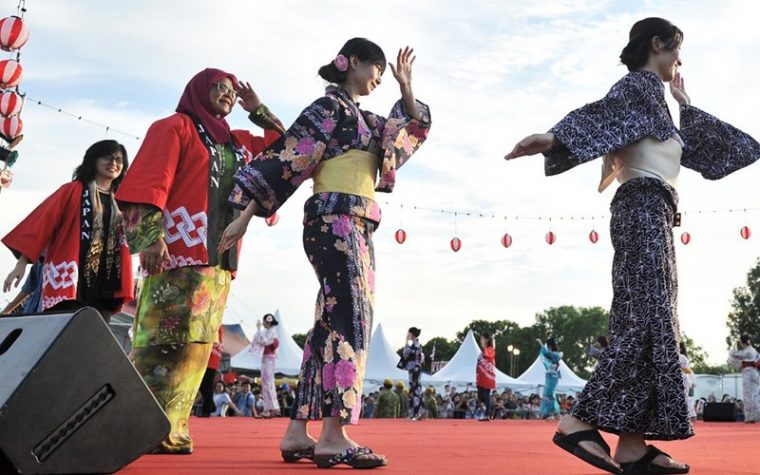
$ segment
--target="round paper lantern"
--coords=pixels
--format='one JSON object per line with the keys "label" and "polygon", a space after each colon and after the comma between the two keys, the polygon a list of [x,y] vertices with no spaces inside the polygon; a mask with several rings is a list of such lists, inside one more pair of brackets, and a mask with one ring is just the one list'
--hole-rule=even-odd
{"label": "round paper lantern", "polygon": [[17,116],[8,117],[3,119],[0,131],[5,138],[12,140],[21,134],[23,127],[23,123],[20,117]]}
{"label": "round paper lantern", "polygon": [[545,239],[547,243],[547,244],[552,245],[556,242],[556,235],[551,231],[550,231],[545,235]]}
{"label": "round paper lantern", "polygon": [[680,238],[682,243],[685,245],[689,244],[689,243],[691,239],[690,233],[686,232],[683,232]]}
{"label": "round paper lantern", "polygon": [[0,88],[5,89],[12,88],[19,84],[23,71],[21,64],[12,60],[2,60],[0,63]]}
{"label": "round paper lantern", "polygon": [[275,213],[270,216],[266,218],[265,219],[266,224],[271,227],[277,224],[279,220],[279,216]]}
{"label": "round paper lantern", "polygon": [[509,248],[511,245],[513,240],[509,233],[505,233],[502,237],[501,239],[501,243],[505,248]]}
{"label": "round paper lantern", "polygon": [[395,233],[395,240],[396,240],[398,244],[402,244],[405,242],[406,238],[406,232],[402,229],[398,229]]}
{"label": "round paper lantern", "polygon": [[14,92],[8,91],[0,94],[0,115],[7,117],[17,115],[21,110],[22,103],[23,101],[20,95]]}
{"label": "round paper lantern", "polygon": [[461,245],[462,245],[461,241],[458,237],[454,237],[450,242],[450,246],[452,250],[452,251],[457,252],[461,249]]}
{"label": "round paper lantern", "polygon": [[750,238],[751,236],[751,231],[749,227],[747,226],[743,226],[740,231],[741,237],[746,240]]}
{"label": "round paper lantern", "polygon": [[599,237],[598,233],[594,230],[592,230],[589,234],[589,239],[591,242],[592,243],[597,243]]}
{"label": "round paper lantern", "polygon": [[28,28],[21,18],[17,16],[10,16],[0,20],[0,48],[6,51],[12,51],[17,50],[24,46],[28,39],[29,32]]}

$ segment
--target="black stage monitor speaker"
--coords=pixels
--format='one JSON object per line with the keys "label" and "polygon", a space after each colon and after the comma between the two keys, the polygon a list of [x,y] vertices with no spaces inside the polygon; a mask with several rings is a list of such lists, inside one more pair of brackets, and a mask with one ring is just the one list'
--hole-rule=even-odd
{"label": "black stage monitor speaker", "polygon": [[170,432],[169,421],[97,311],[91,308],[85,308],[74,313],[11,317],[0,317],[0,473],[113,473],[160,443]]}
{"label": "black stage monitor speaker", "polygon": [[703,412],[703,420],[706,422],[735,422],[736,420],[734,403],[729,403],[715,402],[713,403],[706,403]]}

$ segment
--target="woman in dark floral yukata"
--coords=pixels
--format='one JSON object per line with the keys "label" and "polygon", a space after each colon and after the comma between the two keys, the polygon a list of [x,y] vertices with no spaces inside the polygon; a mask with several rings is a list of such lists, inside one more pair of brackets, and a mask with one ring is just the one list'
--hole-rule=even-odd
{"label": "woman in dark floral yukata", "polygon": [[[372,236],[380,221],[380,211],[374,192],[392,192],[397,171],[426,139],[430,125],[429,107],[413,98],[412,81],[413,50],[407,47],[399,52],[392,72],[400,87],[401,97],[386,118],[361,109],[358,100],[379,86],[387,61],[379,46],[363,38],[355,38],[348,41],[333,60],[319,69],[319,75],[329,83],[325,94],[306,108],[282,137],[237,173],[230,203],[243,210],[240,217],[228,227],[219,246],[231,246],[243,235],[252,216],[270,216],[309,178],[313,179],[314,194],[305,203],[303,246],[320,282],[315,323],[307,338],[290,424],[280,446],[283,459],[288,462],[310,457],[322,468],[344,463],[356,468],[371,468],[386,465],[386,458],[350,440],[343,425],[358,422],[361,407],[362,387],[372,324],[375,270]],[[308,434],[307,422],[325,417],[318,443]]]}
{"label": "woman in dark floral yukata", "polygon": [[[677,280],[672,228],[678,224],[676,182],[681,166],[693,169],[708,179],[719,179],[760,159],[760,144],[750,136],[691,105],[679,72],[683,32],[667,20],[649,17],[634,24],[620,58],[630,72],[614,85],[605,98],[571,112],[547,133],[532,135],[520,141],[506,159],[539,153],[545,154],[545,175],[555,175],[604,155],[601,191],[616,179],[621,183],[612,202],[610,229],[615,252],[613,262],[613,297],[609,326],[609,347],[602,354],[598,365],[569,415],[562,419],[553,440],[557,445],[594,466],[615,473],[687,473],[690,466],[677,462],[652,445],[647,446],[644,440],[679,440],[693,436],[679,362],[679,328],[676,308]],[[680,106],[680,131],[674,124],[665,101],[663,82],[669,82],[671,93]],[[614,460],[598,430],[619,434]]]}

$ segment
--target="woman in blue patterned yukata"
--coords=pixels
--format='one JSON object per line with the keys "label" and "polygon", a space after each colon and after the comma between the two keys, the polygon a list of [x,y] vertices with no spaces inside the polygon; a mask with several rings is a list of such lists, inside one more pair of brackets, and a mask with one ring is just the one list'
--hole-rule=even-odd
{"label": "woman in blue patterned yukata", "polygon": [[563,353],[558,351],[558,347],[554,337],[550,337],[544,344],[540,339],[536,339],[540,346],[540,356],[545,369],[545,382],[543,396],[541,404],[540,415],[541,419],[555,420],[555,413],[558,417],[560,413],[559,403],[556,398],[556,391],[561,374],[559,368]]}
{"label": "woman in blue patterned yukata", "polygon": [[[679,364],[679,329],[676,308],[677,280],[672,228],[678,224],[676,182],[681,166],[696,170],[708,179],[719,179],[756,161],[760,156],[760,144],[750,136],[691,105],[678,69],[683,32],[665,19],[649,18],[636,22],[620,58],[630,72],[615,84],[605,98],[571,112],[547,133],[532,135],[520,141],[506,159],[539,153],[545,154],[545,175],[555,175],[604,155],[600,192],[616,179],[621,183],[612,202],[610,228],[614,250],[613,267],[613,297],[609,326],[609,348],[602,353],[597,367],[569,415],[561,420],[553,442],[594,466],[615,473],[688,473],[689,466],[675,461],[644,440],[679,440],[693,436]],[[680,106],[680,131],[674,124],[665,101],[663,82],[669,82],[671,93]],[[619,434],[614,461],[598,430]]]}
{"label": "woman in blue patterned yukata", "polygon": [[[343,463],[363,469],[385,465],[385,458],[351,441],[343,425],[357,422],[361,408],[362,387],[372,324],[375,270],[372,236],[380,221],[380,209],[375,199],[375,192],[392,192],[396,170],[407,161],[427,137],[430,123],[429,107],[415,100],[412,88],[413,49],[400,49],[392,73],[400,86],[402,98],[396,103],[388,119],[361,109],[358,102],[360,97],[369,95],[380,83],[387,62],[379,46],[362,38],[348,40],[334,60],[319,69],[319,75],[329,83],[325,95],[307,107],[283,136],[236,175],[236,186],[230,198],[231,204],[243,210],[239,219],[229,225],[220,246],[230,246],[243,235],[252,216],[270,216],[309,178],[313,179],[314,194],[305,203],[303,246],[320,282],[315,323],[307,338],[290,424],[280,446],[283,458],[288,462],[310,457],[322,467]],[[321,437],[317,443],[308,433],[307,422],[323,418]]]}

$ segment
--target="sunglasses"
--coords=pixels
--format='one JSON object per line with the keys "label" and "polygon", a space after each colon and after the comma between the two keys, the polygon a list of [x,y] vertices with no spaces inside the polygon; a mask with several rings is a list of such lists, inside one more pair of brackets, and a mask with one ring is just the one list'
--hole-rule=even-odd
{"label": "sunglasses", "polygon": [[216,89],[220,94],[225,95],[229,95],[233,99],[237,99],[237,91],[233,87],[229,86],[221,82],[219,82],[214,85]]}

